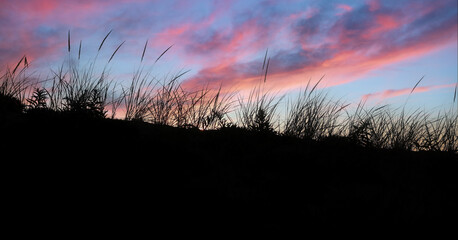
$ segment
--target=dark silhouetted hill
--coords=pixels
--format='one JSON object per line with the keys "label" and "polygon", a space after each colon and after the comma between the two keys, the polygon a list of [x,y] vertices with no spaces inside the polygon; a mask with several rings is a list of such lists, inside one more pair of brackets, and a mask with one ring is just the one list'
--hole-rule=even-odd
{"label": "dark silhouetted hill", "polygon": [[79,225],[83,228],[98,228],[103,225],[122,227],[128,225],[175,231],[195,230],[274,229],[326,229],[345,228],[349,229],[438,228],[456,227],[458,168],[457,155],[444,152],[412,152],[364,148],[354,144],[345,138],[329,138],[320,142],[245,130],[234,127],[205,131],[156,125],[141,122],[106,119],[36,108],[25,114],[10,114],[1,119],[1,151],[4,193],[8,208],[14,212],[12,221],[30,221],[62,228]]}

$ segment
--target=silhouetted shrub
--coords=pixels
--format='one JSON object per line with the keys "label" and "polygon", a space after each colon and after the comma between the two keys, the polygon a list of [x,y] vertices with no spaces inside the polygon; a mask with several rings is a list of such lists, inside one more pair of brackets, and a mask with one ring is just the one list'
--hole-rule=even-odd
{"label": "silhouetted shrub", "polygon": [[242,127],[250,130],[262,132],[275,132],[276,111],[278,106],[281,99],[276,99],[276,96],[262,90],[260,85],[253,89],[250,93],[247,99],[239,98],[239,107],[236,112],[237,118],[237,123]]}
{"label": "silhouetted shrub", "polygon": [[103,90],[94,88],[96,89],[85,89],[79,92],[77,95],[65,97],[63,104],[63,112],[70,112],[75,114],[80,115],[99,118],[105,118],[107,112],[104,110],[106,97],[103,94]]}
{"label": "silhouetted shrub", "polygon": [[258,109],[258,112],[255,114],[253,123],[250,127],[251,130],[262,132],[273,132],[274,130],[271,123],[270,122],[264,109]]}
{"label": "silhouetted shrub", "polygon": [[0,93],[0,113],[1,115],[14,114],[18,114],[23,112],[24,108],[24,106],[21,101],[16,98],[9,96],[4,95]]}
{"label": "silhouetted shrub", "polygon": [[28,107],[32,109],[42,108],[46,108],[47,106],[47,102],[48,95],[46,89],[42,88],[35,88],[35,89],[31,97],[27,99],[26,99],[28,103]]}

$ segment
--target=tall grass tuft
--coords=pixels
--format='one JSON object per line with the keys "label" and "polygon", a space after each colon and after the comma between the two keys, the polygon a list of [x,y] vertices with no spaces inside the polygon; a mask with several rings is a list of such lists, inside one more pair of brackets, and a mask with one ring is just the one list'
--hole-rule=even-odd
{"label": "tall grass tuft", "polygon": [[151,117],[151,122],[155,124],[168,125],[177,125],[179,126],[184,125],[182,117],[183,113],[178,112],[186,100],[186,93],[181,87],[181,83],[178,81],[180,77],[184,75],[187,72],[183,72],[175,75],[171,77],[167,77],[162,80],[159,85],[154,94],[151,98],[151,103],[148,109]]}
{"label": "tall grass tuft", "polygon": [[179,80],[186,72],[181,72],[165,81],[162,81],[152,93],[148,108],[149,121],[155,124],[168,125],[179,127],[189,127],[198,128],[203,130],[220,128],[228,122],[227,115],[232,103],[231,99],[233,95],[229,94],[225,95],[221,95],[221,88],[215,91],[206,87],[196,91],[185,90]]}
{"label": "tall grass tuft", "polygon": [[396,115],[390,114],[397,111],[386,112],[387,117],[388,121],[388,131],[387,135],[389,136],[388,146],[387,147],[392,149],[409,150],[413,150],[417,149],[420,145],[421,139],[423,135],[424,125],[423,119],[426,117],[425,112],[417,109],[410,113],[407,113],[403,108],[400,113]]}
{"label": "tall grass tuft", "polygon": [[275,132],[279,130],[279,123],[276,115],[276,111],[278,107],[280,102],[283,97],[277,98],[276,94],[272,94],[263,90],[262,85],[259,85],[250,91],[248,98],[244,99],[240,97],[238,99],[238,110],[236,111],[237,123],[242,127],[251,130],[261,132]]}
{"label": "tall grass tuft", "polygon": [[187,96],[184,98],[177,98],[177,102],[176,115],[175,120],[181,120],[176,122],[176,126],[191,126],[202,130],[213,129],[217,129],[226,126],[231,121],[228,115],[230,111],[233,101],[231,100],[234,95],[229,94],[223,95],[221,92],[221,86],[217,91],[207,88],[209,87],[205,87],[200,90],[192,92],[184,92],[183,96]]}
{"label": "tall grass tuft", "polygon": [[458,117],[457,112],[453,111],[447,112],[439,112],[436,117],[430,120],[424,122],[424,129],[419,148],[420,150],[439,151],[458,152]]}
{"label": "tall grass tuft", "polygon": [[125,110],[125,114],[124,119],[127,120],[145,121],[148,115],[149,108],[151,104],[155,83],[153,78],[151,78],[149,73],[144,73],[143,68],[139,68],[133,75],[131,83],[127,88],[122,88],[122,92],[119,101],[124,103]]}
{"label": "tall grass tuft", "polygon": [[[91,62],[85,65],[80,65],[81,51],[81,47],[82,41],[80,41],[77,61],[73,60],[70,54],[71,46],[70,31],[68,31],[68,61],[63,63],[58,69],[52,71],[51,83],[50,86],[42,88],[47,92],[41,96],[48,98],[48,108],[55,111],[68,112],[79,115],[89,116],[99,118],[105,118],[107,113],[106,109],[109,104],[108,99],[108,95],[113,91],[112,86],[112,80],[109,79],[109,72],[107,69],[108,64],[122,45],[121,43],[113,53],[110,59],[99,73],[96,69],[96,61],[97,57]],[[106,40],[112,31],[110,31],[102,41],[97,52],[97,56]],[[38,99],[31,99],[33,104]]]}
{"label": "tall grass tuft", "polygon": [[363,146],[370,147],[377,147],[382,148],[388,140],[388,136],[386,133],[388,123],[388,119],[386,117],[383,113],[383,111],[388,105],[384,105],[379,107],[373,107],[368,109],[364,108],[365,102],[361,101],[358,105],[354,113],[350,114],[347,111],[347,117],[345,123],[345,136],[349,138],[352,141]]}
{"label": "tall grass tuft", "polygon": [[57,111],[71,112],[73,113],[102,118],[106,117],[106,110],[108,95],[110,90],[111,82],[108,78],[108,73],[104,70],[100,73],[96,73],[92,67],[85,67],[81,68],[76,64],[69,63],[68,68],[64,68],[64,63],[57,71],[53,71],[52,84],[47,93],[49,97],[49,105],[50,109]]}
{"label": "tall grass tuft", "polygon": [[5,72],[0,76],[0,95],[7,97],[14,98],[20,100],[21,102],[25,99],[26,95],[26,91],[30,85],[30,79],[26,72],[29,65],[26,56],[24,55],[17,64],[13,70],[7,67]]}
{"label": "tall grass tuft", "polygon": [[365,109],[361,103],[354,114],[347,117],[347,129],[346,136],[354,142],[367,147],[404,150],[416,150],[449,151],[453,152],[458,150],[457,139],[457,120],[455,113],[440,114],[433,120],[427,112],[418,109],[408,113],[405,109],[390,109],[387,105]]}
{"label": "tall grass tuft", "polygon": [[350,104],[345,104],[340,101],[333,101],[326,92],[317,92],[317,86],[322,80],[324,76],[312,87],[309,81],[305,89],[301,91],[296,100],[292,101],[288,101],[286,115],[285,124],[283,134],[289,136],[319,140],[330,136],[339,134],[339,130],[342,129],[339,121],[344,109]]}
{"label": "tall grass tuft", "polygon": [[25,72],[29,65],[26,56],[23,56],[17,64],[14,69],[6,68],[5,72],[0,75],[0,111],[2,114],[8,112],[21,113],[24,108],[24,101],[26,98],[26,93],[28,89],[31,85],[30,76]]}

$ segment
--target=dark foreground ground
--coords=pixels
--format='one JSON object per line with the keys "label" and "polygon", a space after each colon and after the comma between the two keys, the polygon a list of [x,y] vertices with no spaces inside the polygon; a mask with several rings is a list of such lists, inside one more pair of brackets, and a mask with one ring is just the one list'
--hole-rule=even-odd
{"label": "dark foreground ground", "polygon": [[12,213],[7,221],[13,225],[35,226],[39,229],[103,229],[106,225],[115,229],[129,226],[154,231],[220,230],[227,231],[246,229],[265,230],[287,230],[374,229],[454,229],[457,225],[458,156],[447,153],[415,152],[403,152],[361,148],[342,139],[331,139],[321,142],[313,142],[232,128],[215,131],[201,131],[194,129],[183,129],[117,120],[86,120],[53,113],[36,115],[32,114],[4,118],[1,122],[1,159],[2,165],[4,210]]}

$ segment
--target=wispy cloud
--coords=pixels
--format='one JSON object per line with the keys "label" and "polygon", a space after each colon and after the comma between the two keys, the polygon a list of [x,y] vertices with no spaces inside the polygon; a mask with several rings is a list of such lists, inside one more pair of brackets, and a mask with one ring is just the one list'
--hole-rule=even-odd
{"label": "wispy cloud", "polygon": [[379,102],[383,101],[383,100],[396,97],[413,94],[427,92],[439,89],[446,88],[453,88],[457,85],[453,84],[446,84],[442,85],[424,86],[417,87],[416,86],[415,91],[412,92],[412,88],[394,89],[388,89],[383,91],[372,93],[366,94],[361,97],[362,100],[375,100]]}
{"label": "wispy cloud", "polygon": [[343,15],[345,13],[352,11],[353,9],[352,7],[346,4],[337,4],[337,6],[336,6],[338,10],[339,11],[335,14],[338,15]]}

